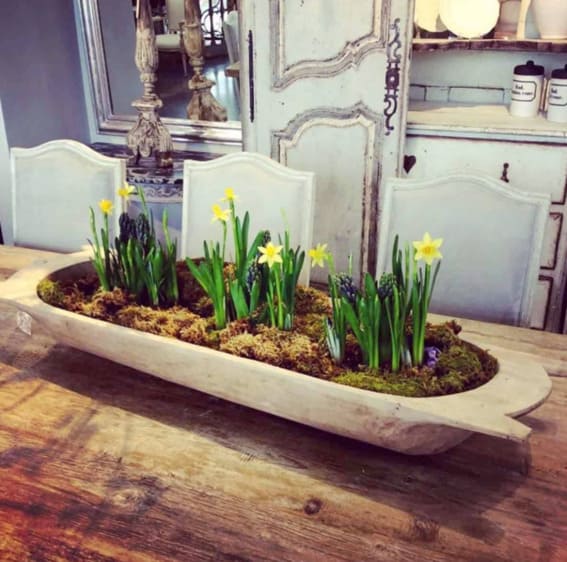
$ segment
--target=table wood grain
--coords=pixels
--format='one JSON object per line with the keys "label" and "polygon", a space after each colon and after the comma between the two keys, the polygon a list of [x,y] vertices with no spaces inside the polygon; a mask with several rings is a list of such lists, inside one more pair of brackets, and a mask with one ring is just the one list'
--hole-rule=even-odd
{"label": "table wood grain", "polygon": [[[31,338],[16,329],[15,309],[0,306],[0,560],[13,561],[275,561],[366,561],[561,562],[567,559],[567,378],[553,377],[554,390],[545,405],[521,419],[534,429],[528,444],[521,445],[478,435],[445,454],[427,457],[409,457],[296,424],[181,387],[61,345],[35,324]],[[465,329],[481,341],[527,351],[542,360],[552,374],[567,374],[567,337],[469,321]],[[9,257],[0,247],[0,276],[42,256],[16,252]]]}

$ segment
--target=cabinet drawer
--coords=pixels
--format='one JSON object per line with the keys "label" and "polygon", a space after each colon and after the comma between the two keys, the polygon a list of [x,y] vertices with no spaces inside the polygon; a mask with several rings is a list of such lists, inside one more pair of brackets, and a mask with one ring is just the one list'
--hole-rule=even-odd
{"label": "cabinet drawer", "polygon": [[508,164],[507,176],[511,184],[518,189],[526,191],[550,194],[554,204],[564,204],[567,196],[567,147],[563,145],[550,145],[465,139],[429,137],[407,137],[405,154],[416,156],[415,164],[409,172],[408,176],[414,178],[425,178],[434,177],[452,172],[479,172],[497,178],[502,178],[504,164]]}

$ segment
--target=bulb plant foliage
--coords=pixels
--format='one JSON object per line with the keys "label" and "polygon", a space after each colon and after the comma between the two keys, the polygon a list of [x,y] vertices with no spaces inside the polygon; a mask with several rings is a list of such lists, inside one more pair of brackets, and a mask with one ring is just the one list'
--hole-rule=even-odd
{"label": "bulb plant foliage", "polygon": [[[231,188],[227,188],[221,202],[228,203],[228,208],[223,209],[218,203],[212,206],[213,216],[212,221],[221,223],[223,230],[223,244],[204,241],[204,258],[199,261],[186,258],[188,268],[212,301],[216,328],[222,330],[230,320],[248,318],[256,314],[259,320],[281,329],[291,329],[293,322],[297,281],[303,265],[305,254],[298,248],[294,250],[290,245],[289,232],[285,233],[283,242],[274,246],[268,231],[259,231],[249,245],[250,216],[247,211],[242,219],[237,215],[235,202],[237,197]],[[229,226],[232,235],[234,267],[226,267],[226,245]]]}
{"label": "bulb plant foliage", "polygon": [[[360,289],[356,286],[352,276],[352,262],[349,257],[348,273],[337,273],[332,255],[325,244],[319,244],[308,252],[312,266],[329,266],[328,283],[333,315],[325,320],[324,330],[327,347],[333,361],[339,365],[344,363],[349,333],[359,347],[363,363],[371,370],[386,369],[397,373],[402,367],[428,365],[436,359],[432,350],[424,348],[427,315],[440,265],[442,239],[432,239],[428,232],[422,239],[400,249],[398,235],[394,240],[391,259],[391,272],[384,273],[377,282],[368,272],[364,274]],[[224,329],[229,321],[252,318],[281,330],[291,330],[294,324],[297,285],[305,259],[305,251],[291,246],[289,231],[275,245],[268,231],[259,231],[250,242],[250,216],[247,211],[242,219],[237,215],[235,202],[238,198],[231,188],[226,188],[224,199],[212,206],[212,222],[218,222],[223,230],[222,242],[203,242],[203,258],[197,260],[186,258],[187,267],[211,300],[216,329]],[[92,261],[104,291],[119,288],[134,296],[137,302],[154,306],[172,306],[178,302],[179,294],[176,270],[176,243],[170,239],[167,223],[167,211],[163,213],[164,245],[157,241],[151,213],[141,189],[139,195],[143,211],[134,219],[124,212],[119,217],[120,232],[112,244],[109,238],[109,217],[113,211],[113,203],[106,199],[98,204],[103,217],[103,226],[98,231],[94,209],[90,208],[93,256]],[[119,192],[124,206],[134,191],[127,183]],[[230,230],[232,241],[231,256],[234,263],[227,263],[227,239]]]}
{"label": "bulb plant foliage", "polygon": [[[93,240],[89,241],[93,250],[92,261],[102,289],[106,291],[118,288],[135,297],[136,302],[153,306],[170,306],[176,304],[179,297],[175,262],[176,258],[176,241],[171,240],[168,230],[168,215],[165,209],[162,217],[165,245],[157,240],[151,212],[148,208],[143,191],[139,190],[138,194],[142,205],[142,212],[135,218],[131,218],[126,212],[122,212],[119,219],[120,232],[112,244],[109,238],[109,217],[113,210],[113,203],[108,200],[103,200],[98,204],[103,216],[103,226],[98,231],[94,210],[90,207],[90,221]],[[135,188],[127,184],[118,191],[125,208],[130,196],[135,193]]]}
{"label": "bulb plant foliage", "polygon": [[352,333],[360,349],[363,361],[370,369],[386,368],[393,372],[398,372],[402,366],[420,366],[424,363],[426,319],[432,294],[440,265],[439,260],[432,270],[433,261],[441,259],[440,247],[443,239],[434,239],[426,232],[422,240],[413,242],[413,254],[408,244],[403,251],[399,247],[399,238],[395,237],[392,252],[392,271],[381,276],[378,282],[367,272],[363,277],[361,290],[355,287],[352,277],[352,266],[349,262],[349,274],[336,274],[332,255],[320,244],[309,252],[313,265],[329,265],[329,290],[332,306],[332,318],[326,320],[325,329],[327,347],[333,360],[340,365],[344,361],[347,333]]}
{"label": "bulb plant foliage", "polygon": [[298,247],[294,250],[290,245],[289,231],[285,231],[283,245],[280,238],[280,245],[274,246],[271,241],[265,246],[258,248],[262,255],[258,263],[267,263],[269,270],[266,298],[269,321],[270,325],[282,330],[292,330],[295,311],[295,300],[297,283],[305,260],[305,252]]}

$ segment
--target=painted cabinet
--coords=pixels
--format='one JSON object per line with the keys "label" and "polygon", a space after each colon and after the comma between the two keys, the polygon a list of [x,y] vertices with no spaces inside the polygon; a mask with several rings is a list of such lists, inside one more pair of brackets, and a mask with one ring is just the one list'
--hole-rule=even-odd
{"label": "painted cabinet", "polygon": [[554,69],[564,67],[567,54],[567,45],[561,41],[556,42],[537,39],[526,41],[479,39],[471,40],[415,40],[410,75],[410,104],[407,121],[406,168],[410,177],[425,178],[453,171],[479,172],[500,179],[520,190],[550,194],[552,204],[548,220],[531,325],[535,328],[557,331],[567,331],[565,312],[567,304],[567,229],[565,225],[567,189],[567,125],[546,120],[545,103],[536,117],[524,118],[512,116],[509,111],[514,67],[531,60],[544,67],[548,78]]}
{"label": "painted cabinet", "polygon": [[[244,150],[261,152],[288,166],[317,173],[314,243],[327,243],[337,258],[336,268],[345,270],[349,253],[353,258],[355,275],[375,269],[378,213],[383,179],[402,174],[403,154],[415,156],[417,162],[409,172],[411,177],[431,177],[451,171],[476,171],[509,181],[520,189],[550,193],[553,203],[547,227],[532,326],[559,332],[563,327],[567,242],[564,226],[566,198],[567,154],[565,147],[567,127],[558,129],[541,118],[520,123],[510,118],[507,111],[513,67],[532,55],[522,52],[489,52],[416,52],[410,68],[414,2],[403,0],[357,0],[356,9],[343,0],[241,0],[241,99]],[[553,45],[547,45],[543,62],[548,69],[557,66],[559,56]],[[315,270],[313,280],[326,282],[327,271]],[[416,109],[420,126],[415,126]],[[450,40],[444,48],[452,49]]]}
{"label": "painted cabinet", "polygon": [[[241,84],[244,150],[261,152],[294,169],[314,171],[317,179],[315,217],[313,239],[315,243],[326,243],[335,256],[337,269],[346,270],[350,253],[353,259],[353,271],[357,277],[361,271],[374,269],[376,257],[378,202],[382,178],[397,175],[401,168],[407,107],[407,86],[413,15],[413,2],[406,0],[357,0],[355,8],[344,0],[242,0],[241,57],[244,80]],[[326,281],[328,273],[316,268],[312,277],[317,281]]]}

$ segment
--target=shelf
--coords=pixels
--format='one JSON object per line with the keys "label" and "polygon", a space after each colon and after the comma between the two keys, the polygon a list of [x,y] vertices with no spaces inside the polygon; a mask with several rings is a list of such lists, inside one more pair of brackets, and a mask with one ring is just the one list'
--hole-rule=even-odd
{"label": "shelf", "polygon": [[528,51],[546,53],[567,53],[567,40],[554,41],[535,39],[526,39],[522,40],[510,39],[470,39],[472,40],[454,38],[444,39],[429,39],[415,38],[413,41],[413,52],[423,52],[457,50],[464,50],[481,51],[485,50],[496,51]]}
{"label": "shelf", "polygon": [[522,118],[511,116],[506,105],[478,105],[449,103],[411,102],[409,108],[407,125],[409,134],[453,134],[481,138],[525,139],[535,142],[564,142],[567,138],[567,124],[554,123],[546,120],[544,116],[540,115],[534,118]]}

